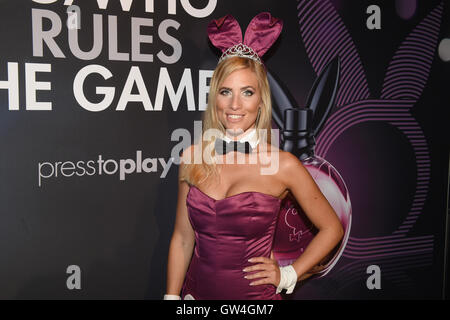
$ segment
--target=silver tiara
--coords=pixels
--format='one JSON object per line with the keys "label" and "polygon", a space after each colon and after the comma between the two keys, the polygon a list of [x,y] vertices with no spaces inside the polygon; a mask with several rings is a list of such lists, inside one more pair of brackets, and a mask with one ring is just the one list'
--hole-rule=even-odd
{"label": "silver tiara", "polygon": [[236,56],[251,59],[261,64],[262,64],[261,60],[257,54],[253,49],[246,45],[242,43],[239,43],[229,48],[225,51],[224,51],[219,60],[219,63],[224,60],[228,58]]}

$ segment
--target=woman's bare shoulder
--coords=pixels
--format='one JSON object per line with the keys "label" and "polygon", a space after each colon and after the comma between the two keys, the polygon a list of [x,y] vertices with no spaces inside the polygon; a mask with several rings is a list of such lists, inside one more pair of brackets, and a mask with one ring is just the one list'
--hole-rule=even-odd
{"label": "woman's bare shoulder", "polygon": [[260,152],[264,152],[266,151],[271,154],[273,153],[274,154],[278,155],[279,160],[281,164],[290,166],[295,165],[301,165],[301,163],[299,159],[291,153],[283,150],[278,147],[274,145],[269,145],[269,148],[261,148]]}
{"label": "woman's bare shoulder", "polygon": [[280,174],[283,175],[289,175],[293,173],[291,172],[296,172],[304,169],[302,162],[294,155],[291,153],[286,151],[280,150],[279,153],[279,162]]}
{"label": "woman's bare shoulder", "polygon": [[282,161],[286,164],[291,165],[300,165],[302,164],[300,160],[297,157],[291,153],[286,151],[281,150],[279,151],[280,157],[280,161]]}

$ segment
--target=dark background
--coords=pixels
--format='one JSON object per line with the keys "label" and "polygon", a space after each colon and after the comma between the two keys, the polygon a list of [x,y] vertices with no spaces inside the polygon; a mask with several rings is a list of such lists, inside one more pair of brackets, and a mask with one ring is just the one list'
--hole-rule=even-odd
{"label": "dark background", "polygon": [[[167,67],[175,89],[185,68],[191,68],[195,99],[198,103],[198,70],[213,70],[218,60],[218,51],[207,42],[206,27],[209,21],[230,13],[239,21],[244,31],[251,18],[261,11],[269,11],[284,21],[282,36],[264,58],[268,69],[280,79],[299,105],[303,105],[317,75],[310,63],[299,29],[297,14],[298,1],[219,1],[211,16],[198,19],[187,14],[177,1],[177,15],[169,15],[162,1],[155,1],[155,13],[145,13],[143,1],[133,3],[130,12],[122,12],[119,1],[110,1],[107,11],[98,9],[95,1],[74,1],[82,10],[82,29],[79,34],[81,47],[88,51],[92,45],[92,14],[103,14],[103,51],[98,59],[82,62],[70,53],[65,26],[57,40],[67,58],[54,58],[44,45],[44,57],[32,57],[31,7],[54,11],[63,19],[66,15],[62,0],[49,6],[22,0],[2,0],[0,4],[0,81],[7,78],[7,62],[19,62],[20,111],[8,111],[8,91],[0,89],[0,299],[161,299],[165,291],[167,252],[175,218],[177,166],[173,165],[164,180],[156,173],[129,174],[123,182],[115,175],[74,176],[47,179],[40,188],[37,183],[37,167],[40,162],[95,160],[100,154],[105,159],[134,159],[137,150],[142,150],[143,157],[159,157],[168,159],[175,142],[170,141],[170,134],[177,128],[193,129],[193,121],[201,119],[201,111],[187,111],[185,96],[175,112],[166,94],[162,111],[145,111],[141,103],[129,103],[125,111],[114,111],[131,66],[139,66],[153,104],[160,67]],[[404,261],[400,266],[401,282],[384,277],[382,290],[370,291],[365,287],[367,264],[390,264],[385,260],[354,261],[344,255],[329,276],[304,285],[294,296],[299,299],[393,299],[411,298],[440,299],[443,295],[446,208],[448,184],[448,122],[450,62],[443,62],[436,51],[427,82],[422,94],[411,110],[426,139],[431,161],[431,173],[427,198],[420,217],[408,233],[408,237],[433,236],[432,250],[420,257],[401,254],[390,259]],[[349,129],[336,140],[326,157],[339,171],[346,182],[352,200],[354,224],[350,237],[364,238],[390,236],[403,220],[411,204],[416,177],[414,156],[404,136],[388,123],[363,123]],[[394,1],[336,1],[330,1],[343,21],[359,53],[371,94],[371,100],[379,98],[386,69],[400,43],[441,1],[419,1],[415,15],[406,21],[397,15]],[[154,28],[144,28],[142,33],[153,35],[154,43],[143,45],[143,53],[154,53],[171,49],[158,39],[157,27],[162,20],[169,18],[180,22],[180,28],[169,32],[182,43],[183,51],[181,59],[173,65],[165,65],[155,58],[153,63],[108,61],[107,15],[118,15],[119,51],[130,52],[130,17],[154,18]],[[108,81],[92,75],[86,83],[86,95],[95,101],[95,86],[116,86],[116,96],[110,107],[102,112],[90,112],[79,106],[73,95],[73,80],[77,72],[87,64],[101,64],[114,74]],[[52,64],[52,72],[38,74],[38,81],[52,81],[52,91],[38,91],[37,101],[53,101],[52,111],[25,111],[24,65],[31,62]],[[367,30],[365,9],[372,4],[381,6],[382,30]],[[77,264],[81,269],[81,290],[68,290],[66,267]],[[444,6],[438,41],[450,37],[449,1],[442,1]],[[356,263],[353,278],[345,278],[343,270]],[[207,0],[190,0],[194,7],[203,8]]]}

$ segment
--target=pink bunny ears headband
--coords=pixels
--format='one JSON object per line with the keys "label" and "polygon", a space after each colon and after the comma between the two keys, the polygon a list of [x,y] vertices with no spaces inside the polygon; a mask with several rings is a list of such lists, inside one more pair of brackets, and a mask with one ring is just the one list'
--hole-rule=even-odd
{"label": "pink bunny ears headband", "polygon": [[277,39],[281,32],[283,25],[283,21],[277,18],[271,16],[270,12],[264,12],[255,16],[249,24],[245,32],[244,41],[242,41],[242,32],[239,24],[232,15],[227,15],[221,18],[211,21],[208,25],[207,31],[209,38],[214,46],[223,51],[218,63],[228,58],[236,56],[248,58],[256,61],[262,64],[260,57],[264,55]]}

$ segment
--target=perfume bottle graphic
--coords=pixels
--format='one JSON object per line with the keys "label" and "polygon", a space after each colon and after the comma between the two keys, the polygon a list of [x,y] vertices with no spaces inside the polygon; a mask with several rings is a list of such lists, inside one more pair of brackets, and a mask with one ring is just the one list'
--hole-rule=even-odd
{"label": "perfume bottle graphic", "polygon": [[[337,214],[345,230],[343,239],[321,263],[318,269],[314,271],[312,277],[323,277],[330,271],[337,262],[345,248],[350,233],[352,208],[348,191],[343,179],[337,170],[326,160],[316,155],[314,151],[315,145],[315,137],[320,131],[327,119],[333,106],[338,87],[340,64],[337,56],[327,64],[314,83],[308,97],[306,107],[302,108],[295,106],[285,91],[269,72],[269,77],[274,103],[273,119],[281,132],[281,149],[290,152],[299,158]],[[278,219],[273,248],[274,257],[281,266],[290,264],[301,255],[315,235],[317,231],[291,193],[282,202]]]}

